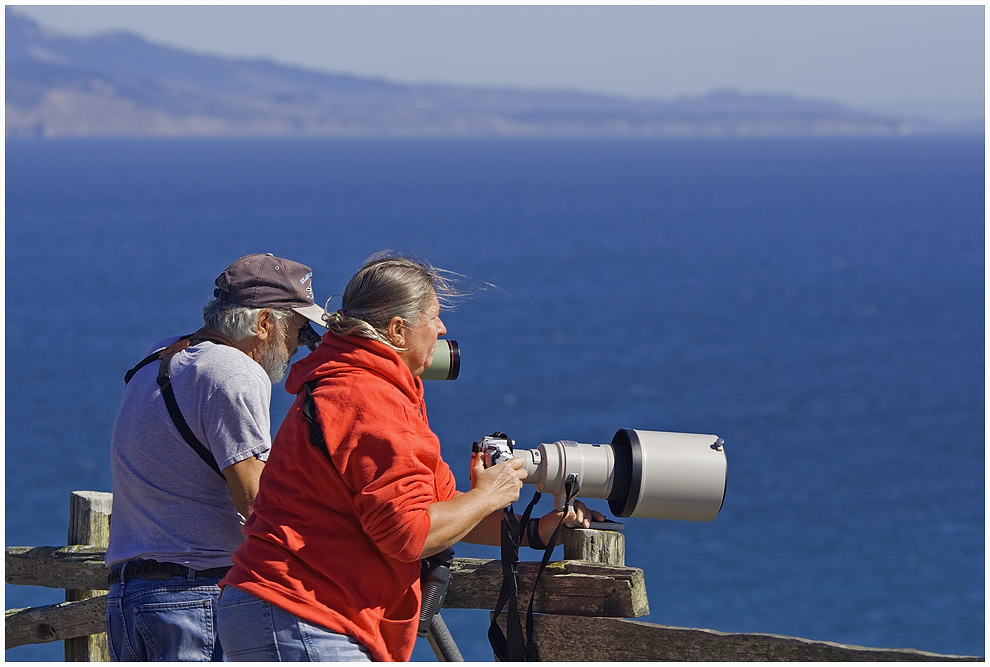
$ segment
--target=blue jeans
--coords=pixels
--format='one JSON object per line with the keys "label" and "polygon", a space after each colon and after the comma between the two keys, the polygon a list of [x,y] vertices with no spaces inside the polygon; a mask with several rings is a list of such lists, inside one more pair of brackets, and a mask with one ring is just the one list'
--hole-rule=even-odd
{"label": "blue jeans", "polygon": [[216,604],[220,590],[218,586],[221,577],[197,577],[193,579],[177,576],[165,579],[148,579],[137,577],[114,583],[109,588],[106,617],[108,641],[111,659],[115,661],[224,661],[225,657],[216,632]]}
{"label": "blue jeans", "polygon": [[371,662],[370,654],[356,639],[307,622],[296,616],[233,586],[226,586],[220,599],[218,617],[220,635],[229,661],[292,662],[322,661],[347,662]]}

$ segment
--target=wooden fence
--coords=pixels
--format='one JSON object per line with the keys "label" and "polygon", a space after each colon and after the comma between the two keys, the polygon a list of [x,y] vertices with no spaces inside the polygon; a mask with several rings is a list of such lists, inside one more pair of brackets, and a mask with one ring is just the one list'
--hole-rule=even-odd
{"label": "wooden fence", "polygon": [[[624,535],[619,531],[567,530],[564,536],[564,560],[550,563],[542,577],[534,599],[535,639],[543,661],[920,661],[981,661],[980,657],[943,655],[908,649],[877,649],[766,634],[743,634],[656,625],[632,620],[649,614],[643,570],[624,565]],[[6,647],[65,640],[65,661],[107,661],[108,657],[104,623],[107,572],[104,563],[112,501],[110,493],[81,491],[71,493],[68,547],[6,547],[6,581],[10,584],[65,588],[66,603],[34,608],[6,610]],[[503,576],[500,561],[460,558],[453,563],[453,584],[443,606],[456,609],[494,609]],[[540,564],[522,561],[518,569],[520,603],[524,614]]]}

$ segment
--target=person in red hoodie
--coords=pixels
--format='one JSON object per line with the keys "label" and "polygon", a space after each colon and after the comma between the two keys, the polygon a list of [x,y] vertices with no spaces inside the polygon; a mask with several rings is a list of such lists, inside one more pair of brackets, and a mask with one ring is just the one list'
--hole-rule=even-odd
{"label": "person in red hoodie", "polygon": [[[525,472],[518,457],[486,469],[479,456],[472,461],[470,492],[457,492],[453,475],[442,458],[439,440],[429,428],[420,376],[430,365],[438,337],[447,333],[440,316],[440,299],[457,294],[441,271],[416,260],[383,252],[368,259],[346,286],[341,309],[326,317],[328,329],[316,351],[291,367],[285,388],[298,396],[277,434],[245,529],[246,540],[233,555],[234,566],[223,580],[217,625],[228,660],[279,661],[409,661],[415,642],[421,602],[421,560],[462,541],[499,545],[502,509],[518,500]],[[563,519],[566,525],[584,527],[603,518],[578,501]],[[545,544],[562,517],[553,510],[538,521],[538,535]],[[307,391],[312,396],[312,424],[304,413]],[[314,422],[322,437],[310,437]]]}

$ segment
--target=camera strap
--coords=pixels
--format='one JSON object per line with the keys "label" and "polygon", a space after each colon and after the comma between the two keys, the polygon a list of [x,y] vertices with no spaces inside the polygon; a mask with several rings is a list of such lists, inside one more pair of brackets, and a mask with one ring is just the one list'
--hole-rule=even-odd
{"label": "camera strap", "polygon": [[160,361],[158,375],[156,379],[159,386],[169,414],[173,422],[183,439],[212,470],[222,478],[226,479],[212,453],[206,446],[202,444],[189,427],[180,410],[171,383],[169,366],[171,360],[174,355],[190,346],[207,340],[219,344],[225,344],[221,341],[206,337],[193,337],[197,334],[189,334],[182,337],[167,347],[153,352],[126,373],[124,379],[126,385],[138,370],[156,360]]}
{"label": "camera strap", "polygon": [[329,453],[324,435],[316,419],[315,404],[312,394],[314,388],[318,381],[315,379],[303,384],[303,400],[301,408],[302,413],[309,426],[311,444],[318,449],[335,469],[337,469]]}
{"label": "camera strap", "polygon": [[[518,596],[518,555],[523,533],[529,521],[532,510],[543,494],[535,492],[521,519],[517,519],[511,506],[505,509],[501,533],[501,547],[503,582],[489,630],[489,640],[498,662],[540,661],[539,654],[534,639],[534,623],[533,606],[538,583],[551,558],[563,524],[562,516],[545,549],[537,575],[534,581],[526,616],[526,630],[524,636],[519,615]],[[579,486],[571,480],[565,482],[565,511],[576,494]],[[507,604],[506,632],[504,635],[497,623],[498,615]]]}
{"label": "camera strap", "polygon": [[[502,662],[515,662],[538,659],[535,646],[524,638],[519,616],[517,571],[519,562],[518,553],[524,528],[528,521],[533,508],[542,495],[537,491],[527,507],[521,520],[516,518],[512,505],[503,510],[504,516],[501,525],[501,558],[503,577],[502,585],[493,615],[488,634],[496,659]],[[506,633],[503,633],[497,622],[498,616],[507,605]],[[532,648],[532,657],[529,656]]]}

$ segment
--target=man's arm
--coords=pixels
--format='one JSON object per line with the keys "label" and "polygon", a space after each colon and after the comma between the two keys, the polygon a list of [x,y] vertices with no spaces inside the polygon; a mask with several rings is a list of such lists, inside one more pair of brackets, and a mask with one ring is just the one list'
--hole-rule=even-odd
{"label": "man's arm", "polygon": [[251,457],[233,464],[223,469],[223,473],[226,478],[232,501],[237,511],[246,519],[250,516],[253,501],[258,491],[260,477],[266,463],[256,457]]}

